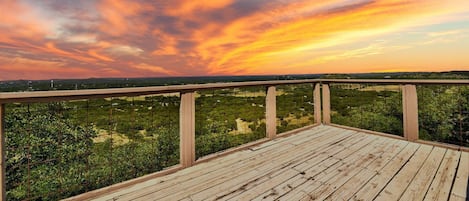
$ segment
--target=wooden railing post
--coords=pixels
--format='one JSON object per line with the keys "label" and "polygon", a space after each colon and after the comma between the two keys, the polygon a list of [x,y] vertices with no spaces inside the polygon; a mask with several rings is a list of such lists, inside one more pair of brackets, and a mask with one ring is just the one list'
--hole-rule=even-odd
{"label": "wooden railing post", "polygon": [[1,170],[0,176],[1,188],[0,195],[0,199],[2,200],[6,200],[6,163],[5,159],[6,151],[5,137],[6,139],[5,128],[5,104],[0,104],[0,158],[1,156],[0,165],[0,172]]}
{"label": "wooden railing post", "polygon": [[323,124],[330,124],[331,122],[331,117],[330,110],[331,112],[330,105],[330,91],[329,84],[322,84],[322,100]]}
{"label": "wooden railing post", "polygon": [[272,139],[276,137],[276,87],[274,86],[268,86],[267,90],[266,101],[266,133],[268,138]]}
{"label": "wooden railing post", "polygon": [[193,165],[195,161],[195,92],[181,92],[180,95],[181,100],[180,103],[180,162],[183,167],[189,167]]}
{"label": "wooden railing post", "polygon": [[320,124],[321,122],[321,87],[320,83],[316,83],[314,86],[313,96],[314,108],[314,117],[315,123]]}
{"label": "wooden railing post", "polygon": [[403,98],[402,96],[403,112],[403,122],[404,138],[405,138],[410,141],[414,141],[418,140],[419,136],[418,115],[418,99],[417,94],[416,85],[406,84],[407,85],[403,85],[402,90]]}

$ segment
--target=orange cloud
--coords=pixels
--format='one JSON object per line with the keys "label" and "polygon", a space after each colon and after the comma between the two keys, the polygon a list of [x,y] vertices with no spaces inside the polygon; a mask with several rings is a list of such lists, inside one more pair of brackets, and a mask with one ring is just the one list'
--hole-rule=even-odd
{"label": "orange cloud", "polygon": [[[209,65],[210,72],[215,73],[231,74],[235,73],[262,74],[276,72],[287,72],[285,61],[292,63],[303,62],[307,66],[304,58],[298,61],[288,59],[299,54],[305,57],[316,49],[342,44],[362,38],[400,30],[406,27],[412,22],[438,13],[450,12],[462,5],[442,3],[438,1],[406,1],[402,0],[386,1],[365,2],[363,5],[339,7],[335,12],[314,12],[308,16],[298,16],[292,19],[288,19],[289,13],[281,13],[288,20],[270,24],[271,26],[258,32],[254,30],[249,31],[253,26],[248,23],[231,23],[235,28],[228,27],[222,35],[213,39],[208,38],[206,42],[202,43],[199,47],[202,55],[210,55],[208,59],[212,61]],[[229,48],[225,48],[220,51],[212,51],[218,47],[233,41],[236,42]],[[261,16],[255,15],[249,21],[256,22],[255,18]],[[265,71],[267,65],[269,70]],[[281,19],[282,16],[275,16]],[[241,37],[246,33],[246,37]]]}
{"label": "orange cloud", "polygon": [[189,15],[193,15],[204,11],[218,9],[223,8],[233,3],[235,1],[233,0],[215,0],[217,1],[211,0],[181,0],[177,1],[173,1],[171,5],[169,5],[165,11],[166,14],[173,16]]}
{"label": "orange cloud", "polygon": [[156,66],[144,63],[142,63],[132,66],[137,69],[154,73],[158,73],[162,75],[173,76],[180,75],[179,73],[165,69],[165,68],[158,66]]}
{"label": "orange cloud", "polygon": [[[52,1],[20,1],[6,0],[0,2],[0,8],[4,8],[0,13],[0,51],[2,75],[33,77],[35,73],[44,77],[40,69],[55,76],[76,77],[70,71],[90,77],[122,77],[191,75],[272,74],[377,71],[389,69],[403,69],[407,67],[448,65],[455,68],[469,65],[462,52],[467,52],[467,32],[469,26],[433,28],[451,21],[463,21],[469,19],[469,2],[465,0],[442,1],[434,0],[423,1],[391,0],[335,0],[313,1],[309,0],[275,1],[209,0],[139,1],[109,0],[81,1],[68,4]],[[422,31],[421,37],[409,36],[413,28]],[[410,41],[387,37],[399,34]],[[26,71],[28,64],[33,71]],[[386,42],[378,42],[383,36]]]}
{"label": "orange cloud", "polygon": [[155,50],[151,53],[154,55],[174,55],[179,53],[179,51],[176,46],[177,46],[177,38],[161,31],[162,30],[155,29],[152,34],[156,37],[157,46]]}
{"label": "orange cloud", "polygon": [[1,2],[0,23],[0,42],[11,42],[15,39],[21,38],[36,39],[42,38],[51,33],[51,29],[50,24],[46,20],[41,18],[38,14],[32,7],[22,3],[21,1],[10,0],[6,0]]}
{"label": "orange cloud", "polygon": [[96,60],[87,56],[83,56],[79,54],[77,54],[73,52],[69,52],[56,47],[56,45],[52,42],[47,42],[45,45],[45,47],[36,47],[38,48],[37,52],[40,52],[44,53],[44,52],[52,54],[56,56],[73,59],[77,61],[93,62],[97,61]]}
{"label": "orange cloud", "polygon": [[65,63],[60,62],[48,61],[34,60],[23,58],[18,57],[12,58],[0,57],[0,71],[2,72],[0,75],[0,80],[25,79],[39,79],[60,78],[64,76],[64,75],[70,78],[84,78],[89,77],[97,73],[90,70],[90,69],[75,67],[65,66]]}
{"label": "orange cloud", "polygon": [[100,60],[109,62],[114,61],[113,59],[107,56],[103,55],[99,53],[95,50],[90,50],[89,49],[88,54],[91,56]]}
{"label": "orange cloud", "polygon": [[145,32],[148,28],[148,24],[142,18],[138,18],[140,13],[146,11],[152,10],[152,8],[147,5],[137,2],[132,1],[110,0],[103,0],[98,6],[99,11],[101,16],[103,20],[100,26],[101,30],[106,33],[117,36],[122,34],[131,32],[134,33],[140,33]]}

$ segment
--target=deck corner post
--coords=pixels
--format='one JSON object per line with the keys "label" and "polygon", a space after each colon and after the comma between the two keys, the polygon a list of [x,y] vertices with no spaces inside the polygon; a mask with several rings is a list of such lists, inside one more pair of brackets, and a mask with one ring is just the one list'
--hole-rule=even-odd
{"label": "deck corner post", "polygon": [[314,86],[313,96],[314,112],[314,120],[316,124],[320,124],[322,120],[321,119],[321,85],[320,83],[316,83]]}
{"label": "deck corner post", "polygon": [[403,115],[403,124],[404,138],[410,141],[415,141],[419,139],[419,135],[418,114],[418,99],[417,94],[416,85],[412,84],[406,84],[402,86],[402,93]]}
{"label": "deck corner post", "polygon": [[277,132],[276,127],[276,119],[277,121],[276,114],[276,87],[274,86],[268,86],[267,88],[266,103],[266,134],[268,138],[272,139],[276,137]]}
{"label": "deck corner post", "polygon": [[0,177],[1,187],[0,196],[0,200],[6,200],[6,162],[5,158],[6,152],[6,145],[5,140],[6,136],[5,129],[5,104],[1,103],[0,104],[0,158],[1,156],[0,164],[0,172],[1,170]]}
{"label": "deck corner post", "polygon": [[181,92],[180,95],[180,139],[180,164],[184,167],[189,167],[193,165],[195,161],[195,92],[192,91],[188,92]]}
{"label": "deck corner post", "polygon": [[327,83],[323,83],[322,86],[322,104],[323,120],[323,124],[327,124],[326,125],[331,123],[331,114],[330,95],[330,91],[329,84]]}

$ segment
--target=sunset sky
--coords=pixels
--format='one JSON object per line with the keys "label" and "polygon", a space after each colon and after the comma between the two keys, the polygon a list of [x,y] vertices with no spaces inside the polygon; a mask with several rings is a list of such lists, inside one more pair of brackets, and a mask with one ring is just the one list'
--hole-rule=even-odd
{"label": "sunset sky", "polygon": [[469,70],[469,0],[463,0],[260,0],[156,0],[152,1],[90,0],[0,0],[0,80],[107,77],[146,77],[220,75],[255,75],[375,72]]}

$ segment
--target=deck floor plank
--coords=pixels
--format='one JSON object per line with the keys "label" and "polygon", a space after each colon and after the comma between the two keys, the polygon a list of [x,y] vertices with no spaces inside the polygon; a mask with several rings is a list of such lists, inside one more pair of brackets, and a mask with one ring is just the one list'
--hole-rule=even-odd
{"label": "deck floor plank", "polygon": [[386,186],[384,190],[379,193],[375,200],[382,201],[398,200],[416,175],[431,152],[434,147],[427,145],[422,145],[412,157],[407,164],[405,164],[402,168],[393,178]]}
{"label": "deck floor plank", "polygon": [[[193,183],[200,185],[203,183],[211,184],[211,181],[222,179],[226,174],[228,169],[235,169],[237,170],[243,166],[254,167],[260,163],[262,163],[269,159],[266,155],[277,154],[295,149],[297,146],[291,143],[303,139],[295,137],[296,138],[287,139],[278,141],[278,147],[273,146],[255,151],[250,151],[247,155],[241,156],[230,161],[214,163],[210,162],[204,164],[212,164],[212,165],[198,171],[190,171],[178,176],[174,178],[167,179],[162,183],[156,183],[153,185],[147,186],[136,191],[134,191],[124,195],[119,195],[113,198],[113,200],[123,200],[134,199],[138,197],[151,196],[158,193],[158,196],[168,196],[177,190],[174,186],[185,190],[188,187],[194,186]],[[349,136],[345,134],[331,136],[327,134],[338,132],[335,128],[331,129],[326,129],[312,135],[310,135],[305,139],[309,139],[311,143],[321,143],[336,142],[333,140],[339,140]],[[196,166],[188,169],[196,168]],[[184,183],[179,182],[184,180]]]}
{"label": "deck floor plank", "polygon": [[419,144],[414,143],[410,143],[403,151],[399,153],[397,157],[392,160],[389,164],[380,171],[360,189],[359,189],[351,199],[354,200],[371,200],[375,198],[387,184],[397,173],[409,160],[413,156],[420,146]]}
{"label": "deck floor plank", "polygon": [[[379,146],[375,146],[364,155],[357,160],[340,168],[336,171],[331,173],[332,178],[324,179],[320,179],[316,182],[321,182],[321,185],[313,191],[308,192],[308,197],[304,197],[303,200],[324,200],[350,179],[357,174],[362,170],[369,166],[374,166],[379,163],[380,163],[382,158],[387,156],[384,154],[388,154],[392,155],[396,154],[394,150],[400,150],[393,145],[397,142],[386,139]],[[393,146],[395,149],[392,149]]]}
{"label": "deck floor plank", "polygon": [[[315,175],[311,174],[308,174],[308,170],[306,175],[311,175],[311,178],[307,182],[296,188],[291,192],[281,197],[280,200],[293,200],[290,196],[297,197],[297,194],[305,194],[301,199],[307,198],[311,198],[312,200],[316,200],[316,195],[309,195],[315,193],[315,190],[319,188],[337,175],[345,172],[347,174],[354,165],[358,166],[361,164],[366,165],[373,157],[369,158],[369,153],[375,149],[384,148],[387,142],[385,138],[377,138],[370,143],[358,149],[350,149],[349,157],[345,158],[339,158],[339,163],[337,163],[316,174],[317,171],[313,171]],[[310,170],[317,169],[311,166]],[[304,193],[298,193],[302,191]]]}
{"label": "deck floor plank", "polygon": [[410,200],[423,200],[428,190],[429,186],[430,186],[441,163],[446,152],[446,149],[440,148],[435,147],[430,155],[425,162],[422,167],[404,193],[399,200],[405,201]]}
{"label": "deck floor plank", "polygon": [[[261,197],[273,199],[287,193],[294,188],[305,182],[308,178],[305,171],[309,167],[315,166],[325,168],[340,161],[339,159],[333,158],[333,156],[343,153],[350,153],[350,149],[353,147],[358,147],[359,148],[363,146],[368,142],[374,138],[365,139],[366,135],[357,135],[359,137],[349,141],[341,143],[336,146],[332,146],[328,149],[317,154],[303,162],[299,164],[292,164],[290,167],[298,171],[298,174],[293,177],[289,178],[282,183],[278,185],[268,184],[274,187],[270,189],[265,189],[261,187],[254,187],[254,189],[260,192],[264,192],[260,195],[257,195],[257,197]],[[304,165],[307,164],[307,166],[303,166],[299,167],[299,165]]]}
{"label": "deck floor plank", "polygon": [[187,201],[210,200],[399,200],[456,200],[466,200],[469,178],[469,153],[441,148],[348,130],[325,125],[315,127],[287,137],[280,138],[217,158],[171,174],[143,182],[96,197],[94,200],[182,200]]}
{"label": "deck floor plank", "polygon": [[[162,200],[166,199],[171,200],[178,199],[178,196],[183,196],[188,194],[180,189],[192,192],[198,192],[210,187],[215,186],[219,187],[219,184],[227,184],[225,183],[239,177],[251,178],[256,176],[262,171],[267,171],[275,167],[268,166],[269,163],[283,163],[295,158],[301,159],[300,155],[305,154],[311,151],[311,149],[320,147],[324,144],[334,144],[342,140],[351,136],[351,132],[345,132],[338,135],[330,136],[326,136],[320,141],[311,141],[307,144],[312,146],[309,150],[302,146],[295,146],[284,150],[282,149],[276,149],[270,152],[277,157],[272,158],[261,155],[258,157],[243,163],[237,163],[232,166],[222,169],[217,170],[216,173],[212,172],[212,173],[199,176],[195,179],[181,183],[175,188],[166,188],[155,192],[154,189],[135,199],[136,200],[147,200],[149,199]],[[230,171],[230,175],[226,173]]]}
{"label": "deck floor plank", "polygon": [[450,197],[450,201],[462,201],[466,200],[468,196],[469,182],[469,152],[465,152],[461,153],[461,158],[459,164],[458,170],[454,184],[452,190]]}
{"label": "deck floor plank", "polygon": [[[296,166],[296,164],[290,164],[288,168],[284,168],[285,171],[294,170],[294,174],[285,174],[281,171],[271,175],[269,182],[257,182],[253,185],[244,187],[248,189],[244,191],[237,191],[236,195],[230,196],[228,200],[249,200],[253,199],[263,193],[270,190],[278,185],[285,184],[288,179],[295,178],[298,176],[303,176],[302,171],[292,168]],[[339,153],[346,151],[348,152],[349,147],[357,146],[358,142],[367,142],[364,139],[365,135],[360,135],[356,134],[354,140],[352,140],[334,145],[325,150],[321,150],[321,152],[318,152],[309,158],[317,159],[315,165],[328,166],[321,163],[325,160]],[[303,164],[304,162],[299,163]],[[359,146],[363,145],[358,145]]]}
{"label": "deck floor plank", "polygon": [[[283,173],[290,170],[297,164],[303,163],[310,158],[315,158],[319,160],[326,160],[329,156],[344,150],[344,147],[351,146],[363,140],[365,136],[361,135],[354,135],[346,141],[343,141],[333,146],[325,147],[323,149],[319,149],[315,151],[310,152],[310,155],[301,159],[300,161],[296,161],[288,164],[288,168],[281,168],[273,171],[268,174],[263,174],[262,176],[246,182],[240,183],[230,189],[226,192],[220,193],[214,196],[218,199],[223,200],[233,199],[231,198],[235,197],[240,194],[248,194],[254,191],[259,191],[267,186],[265,185],[270,186],[276,183],[271,181],[274,180],[287,180],[302,174],[299,171],[295,170],[293,175]],[[268,183],[262,181],[267,178],[267,179],[272,179]],[[285,184],[285,181],[281,182]],[[208,199],[213,199],[209,197]]]}
{"label": "deck floor plank", "polygon": [[[305,138],[298,135],[293,135],[286,139],[281,138],[266,142],[266,143],[249,148],[251,149],[242,150],[226,156],[212,160],[210,163],[202,163],[190,168],[184,169],[175,174],[168,175],[164,177],[156,178],[122,190],[108,194],[99,199],[108,200],[125,199],[127,194],[135,193],[137,190],[141,191],[147,188],[153,188],[156,186],[160,189],[173,186],[180,180],[189,180],[195,178],[199,175],[205,174],[209,174],[219,169],[223,169],[235,163],[238,163],[249,160],[254,157],[268,153],[272,150],[277,149],[280,147],[285,150],[289,147],[295,147],[291,144],[303,140],[315,140],[315,138],[319,138],[326,135],[330,132],[334,132],[335,128],[329,127],[315,127],[310,130],[304,131],[310,133],[314,133],[314,135],[307,135]],[[275,145],[277,146],[270,146]]]}
{"label": "deck floor plank", "polygon": [[452,150],[448,150],[446,153],[444,158],[432,183],[426,195],[424,200],[448,200],[451,189],[452,183],[454,182],[456,171],[459,161],[461,152],[456,151]]}
{"label": "deck floor plank", "polygon": [[380,171],[403,151],[408,144],[406,141],[394,140],[398,142],[390,148],[391,149],[386,152],[374,162],[361,170],[358,174],[355,175],[346,182],[328,197],[324,200],[329,200],[333,201],[338,200],[348,200],[361,188],[372,178]]}

